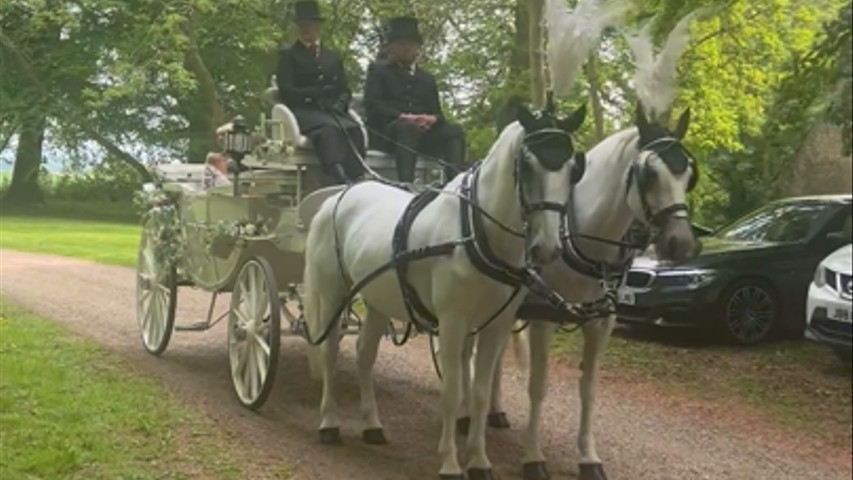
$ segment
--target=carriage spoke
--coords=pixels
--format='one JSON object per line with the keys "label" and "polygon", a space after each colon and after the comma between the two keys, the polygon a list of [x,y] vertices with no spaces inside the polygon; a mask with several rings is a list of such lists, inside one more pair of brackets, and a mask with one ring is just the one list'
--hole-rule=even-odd
{"label": "carriage spoke", "polygon": [[158,297],[156,294],[152,299],[151,307],[149,313],[150,318],[148,323],[147,334],[147,340],[149,347],[155,344],[154,340],[156,335],[157,325],[159,322],[158,315],[159,317],[159,310],[156,304],[158,301]]}
{"label": "carriage spoke", "polygon": [[265,338],[260,335],[261,334],[256,334],[255,339],[257,343],[258,350],[261,351],[269,358],[271,351],[270,347]]}
{"label": "carriage spoke", "polygon": [[233,356],[236,357],[236,361],[232,362],[233,366],[232,374],[234,378],[242,378],[245,365],[246,355],[244,354],[246,347],[246,343],[235,340],[236,346],[234,346]]}
{"label": "carriage spoke", "polygon": [[256,379],[257,373],[256,371],[254,349],[251,342],[247,342],[245,354],[246,358],[245,362],[246,366],[244,374],[244,381],[247,387],[247,396],[251,399],[255,397],[256,393]]}
{"label": "carriage spoke", "polygon": [[240,308],[236,308],[234,312],[238,318],[238,327],[242,329],[246,329],[249,323],[249,318]]}
{"label": "carriage spoke", "polygon": [[[265,350],[261,348],[255,348],[254,350],[256,358],[256,362],[258,369],[258,375],[261,384],[266,378],[268,373],[269,349]],[[259,340],[258,346],[261,345]]]}

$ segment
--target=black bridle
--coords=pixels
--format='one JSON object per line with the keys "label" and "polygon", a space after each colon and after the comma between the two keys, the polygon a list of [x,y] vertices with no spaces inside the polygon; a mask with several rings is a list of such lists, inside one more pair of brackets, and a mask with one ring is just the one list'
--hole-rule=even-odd
{"label": "black bridle", "polygon": [[[675,146],[681,148],[690,160],[689,167],[693,168],[695,177],[695,162],[679,139],[672,137],[663,137],[647,144],[640,148],[637,156],[627,174],[625,196],[627,202],[632,190],[636,188],[642,210],[642,218],[633,217],[651,234],[644,236],[648,239],[642,242],[618,241],[578,233],[574,211],[574,190],[571,195],[567,213],[561,226],[561,235],[563,246],[563,260],[571,268],[584,276],[598,280],[603,280],[610,290],[621,281],[637,253],[645,251],[672,218],[686,218],[690,208],[684,203],[675,203],[657,211],[653,210],[647,198],[648,193],[640,180],[642,167],[640,160],[644,152],[653,152],[659,155],[663,152]],[[577,243],[578,238],[621,248],[620,259],[615,263],[594,260],[583,254]],[[695,186],[695,181],[691,180],[688,192]]]}
{"label": "black bridle", "polygon": [[[536,158],[536,155],[531,151],[530,147],[538,143],[546,141],[555,136],[561,136],[571,141],[572,138],[570,134],[559,128],[547,128],[526,135],[521,149],[515,161],[514,178],[521,207],[522,219],[525,225],[528,225],[527,218],[534,213],[552,211],[564,216],[568,210],[569,202],[562,203],[543,201],[531,204],[528,200],[524,187],[524,182],[521,176],[521,165],[525,158],[531,157]],[[578,155],[582,155],[582,152],[575,152],[573,149],[570,159],[575,159]],[[530,232],[525,232],[525,235]]]}
{"label": "black bridle", "polygon": [[[647,193],[640,180],[642,167],[640,163],[640,158],[644,152],[652,152],[660,156],[667,150],[674,147],[680,148],[689,159],[688,167],[692,169],[696,163],[680,140],[674,137],[668,136],[652,141],[640,149],[638,156],[628,173],[626,181],[626,200],[630,195],[632,187],[636,188],[643,212],[643,218],[639,220],[652,230],[652,238],[658,235],[670,220],[676,218],[688,219],[689,206],[685,203],[675,203],[655,212],[648,201]],[[693,181],[688,189],[688,191],[692,190]]]}

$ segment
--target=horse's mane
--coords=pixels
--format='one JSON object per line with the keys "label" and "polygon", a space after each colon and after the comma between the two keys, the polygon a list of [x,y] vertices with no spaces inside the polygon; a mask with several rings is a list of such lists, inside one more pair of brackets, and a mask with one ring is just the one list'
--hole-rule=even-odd
{"label": "horse's mane", "polygon": [[519,122],[515,121],[506,126],[501,132],[498,138],[491,147],[489,152],[483,161],[484,164],[490,161],[495,161],[494,158],[506,152],[514,154],[520,150],[524,137],[524,130]]}
{"label": "horse's mane", "polygon": [[619,170],[613,167],[617,163],[628,159],[633,160],[636,154],[637,143],[639,139],[639,133],[637,129],[632,127],[615,133],[603,140],[587,153],[588,171],[587,177],[594,169],[603,168],[607,171],[616,174]]}

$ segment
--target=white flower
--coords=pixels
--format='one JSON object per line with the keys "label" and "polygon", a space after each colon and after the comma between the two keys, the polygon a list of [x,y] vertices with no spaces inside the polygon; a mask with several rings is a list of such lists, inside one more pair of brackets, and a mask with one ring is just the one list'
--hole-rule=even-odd
{"label": "white flower", "polygon": [[246,234],[249,236],[253,236],[255,235],[257,230],[255,226],[255,225],[250,224],[246,226]]}

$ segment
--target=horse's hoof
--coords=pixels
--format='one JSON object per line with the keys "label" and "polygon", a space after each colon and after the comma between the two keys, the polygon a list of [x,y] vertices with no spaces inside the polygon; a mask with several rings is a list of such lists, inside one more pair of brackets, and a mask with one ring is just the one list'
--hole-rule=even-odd
{"label": "horse's hoof", "polygon": [[549,480],[550,476],[547,470],[545,462],[531,462],[523,465],[523,480]]}
{"label": "horse's hoof", "polygon": [[464,474],[440,474],[440,480],[466,480]]}
{"label": "horse's hoof", "polygon": [[329,446],[339,446],[343,444],[339,428],[326,428],[319,431],[320,440],[321,444]]}
{"label": "horse's hoof", "polygon": [[494,480],[494,476],[491,469],[479,469],[473,468],[468,470],[468,480]]}
{"label": "horse's hoof", "polygon": [[374,429],[368,429],[363,431],[363,438],[364,442],[370,445],[385,445],[389,444],[389,443],[384,434],[383,429],[379,428]]}
{"label": "horse's hoof", "polygon": [[607,476],[603,468],[603,465],[599,463],[593,464],[580,464],[579,466],[580,480],[607,480]]}
{"label": "horse's hoof", "polygon": [[505,430],[510,429],[511,425],[506,414],[502,412],[498,412],[496,413],[490,413],[488,416],[488,423],[489,427],[496,429]]}
{"label": "horse's hoof", "polygon": [[459,435],[467,436],[469,432],[471,420],[469,416],[464,418],[457,419],[456,427],[457,433]]}

